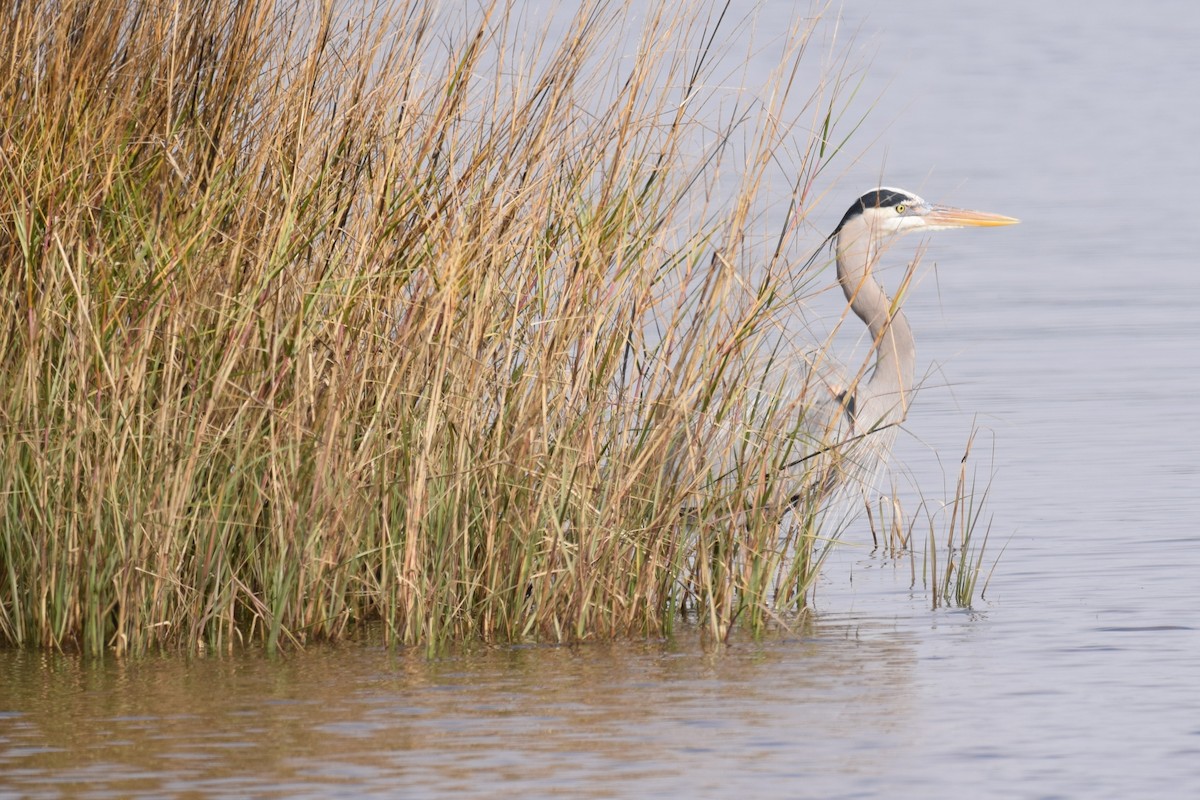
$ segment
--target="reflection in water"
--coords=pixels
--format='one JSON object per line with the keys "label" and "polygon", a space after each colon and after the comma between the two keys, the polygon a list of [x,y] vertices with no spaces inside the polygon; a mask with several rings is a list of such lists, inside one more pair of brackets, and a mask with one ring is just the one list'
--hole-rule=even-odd
{"label": "reflection in water", "polygon": [[733,788],[741,784],[760,797],[764,779],[784,795],[799,782],[810,786],[849,776],[868,781],[904,753],[898,747],[919,716],[909,684],[916,661],[907,635],[831,625],[809,629],[806,636],[739,644],[708,651],[681,643],[491,649],[427,661],[420,653],[394,653],[368,644],[318,648],[276,660],[256,656],[87,663],[72,657],[0,653],[0,680],[7,689],[0,733],[0,787],[26,795],[151,796],[177,792],[321,795],[332,785],[351,780],[360,795],[404,788],[417,794],[490,796],[500,784],[506,794],[565,791],[574,796],[604,796],[662,785]]}

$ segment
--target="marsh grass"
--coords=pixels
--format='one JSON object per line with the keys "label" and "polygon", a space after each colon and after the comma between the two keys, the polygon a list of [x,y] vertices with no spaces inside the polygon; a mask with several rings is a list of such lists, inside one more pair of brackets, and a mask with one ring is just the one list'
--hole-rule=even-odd
{"label": "marsh grass", "polygon": [[[805,431],[804,373],[782,334],[816,278],[792,274],[784,255],[814,178],[836,151],[842,77],[803,89],[796,78],[812,29],[797,29],[774,81],[713,125],[701,112],[724,76],[712,74],[725,11],[651,11],[632,56],[610,46],[624,14],[620,3],[583,3],[555,36],[535,34],[504,2],[487,3],[459,19],[438,19],[433,2],[374,9],[361,19],[331,5],[215,0],[34,0],[9,6],[0,27],[0,639],[11,644],[139,652],[155,646],[225,649],[250,640],[277,646],[344,635],[365,621],[381,620],[391,641],[436,646],[451,640],[581,639],[668,633],[677,620],[690,617],[721,638],[737,623],[758,631],[800,609],[834,531],[823,530],[820,492],[787,513],[786,497],[806,476],[779,468],[818,446]],[[786,230],[757,231],[760,187],[786,142],[798,177]],[[734,423],[758,432],[754,447],[735,447],[718,434]],[[718,204],[716,183],[736,188]]]}
{"label": "marsh grass", "polygon": [[[890,564],[894,570],[910,572],[910,587],[925,592],[932,609],[947,608],[972,609],[977,601],[986,598],[987,586],[1004,552],[995,554],[988,551],[992,521],[985,516],[992,476],[980,477],[975,452],[979,428],[973,428],[956,465],[952,486],[941,498],[928,494],[910,473],[902,485],[897,479],[906,472],[903,465],[894,465],[889,474],[892,483],[886,493],[872,497],[862,510],[870,534],[870,542],[857,541],[860,548],[870,547],[872,562]],[[851,543],[837,537],[838,546],[848,547]]]}
{"label": "marsh grass", "polygon": [[[924,566],[922,572],[923,580],[930,590],[932,607],[936,609],[943,606],[971,608],[977,595],[984,596],[990,571],[981,588],[978,581],[985,571],[984,558],[991,532],[991,521],[982,519],[991,482],[981,485],[970,457],[977,433],[973,430],[961,457],[954,493],[940,516],[944,535],[939,536],[938,525],[934,515],[929,515]],[[912,541],[911,528],[906,539]]]}

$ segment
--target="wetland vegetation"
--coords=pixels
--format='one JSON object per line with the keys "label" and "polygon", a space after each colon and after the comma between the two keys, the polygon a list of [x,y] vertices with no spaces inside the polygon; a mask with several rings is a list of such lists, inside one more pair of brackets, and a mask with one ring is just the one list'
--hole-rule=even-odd
{"label": "wetland vegetation", "polygon": [[[803,471],[837,469],[828,459],[798,460],[826,446],[806,423],[806,409],[829,394],[819,381],[826,348],[809,346],[802,324],[805,298],[829,287],[823,262],[801,270],[805,216],[819,199],[813,188],[856,126],[844,113],[855,75],[812,42],[817,19],[801,20],[769,85],[729,97],[718,64],[729,9],[662,3],[623,40],[624,6],[600,0],[557,10],[552,25],[491,1],[458,16],[429,1],[355,10],[333,4],[226,0],[32,0],[8,6],[0,27],[0,638],[11,645],[138,653],[159,646],[224,649],[252,640],[273,647],[346,635],[364,622],[381,621],[392,641],[433,646],[459,639],[566,641],[666,634],[686,614],[718,639],[738,624],[758,631],[802,610],[825,549],[840,533],[819,490],[788,506]],[[770,199],[762,193],[782,163],[790,181]],[[772,227],[762,209],[768,200],[789,208]],[[801,67],[814,58],[827,65],[812,86]],[[735,446],[728,430],[754,432]]]}

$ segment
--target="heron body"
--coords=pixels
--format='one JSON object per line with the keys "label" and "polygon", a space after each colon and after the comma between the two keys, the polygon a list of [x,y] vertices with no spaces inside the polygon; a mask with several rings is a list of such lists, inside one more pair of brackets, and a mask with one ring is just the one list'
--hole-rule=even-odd
{"label": "heron body", "polygon": [[833,451],[841,448],[840,441],[854,441],[859,446],[845,449],[843,461],[854,465],[848,470],[843,462],[821,480],[826,489],[835,482],[859,484],[866,491],[873,486],[889,452],[898,425],[906,418],[914,385],[916,360],[914,334],[899,304],[891,298],[872,273],[889,240],[908,232],[1009,225],[1019,221],[1010,217],[932,204],[910,191],[881,186],[865,193],[849,208],[830,237],[836,256],[837,278],[852,312],[866,325],[873,344],[874,364],[865,380],[856,380],[837,395],[835,415],[827,429],[837,434],[824,437]]}
{"label": "heron body", "polygon": [[[869,371],[828,394],[828,402],[807,403],[801,400],[802,414],[792,432],[782,436],[776,427],[751,418],[729,417],[709,427],[707,477],[703,486],[726,486],[732,510],[745,505],[737,498],[741,489],[768,475],[783,478],[784,500],[794,508],[852,515],[858,512],[843,505],[844,500],[863,497],[872,491],[887,459],[899,425],[905,420],[912,397],[916,368],[914,334],[900,306],[901,292],[893,300],[874,276],[874,269],[893,237],[915,231],[933,231],[952,228],[1012,225],[1019,220],[1004,216],[931,204],[912,192],[881,186],[863,194],[854,202],[826,241],[835,250],[837,278],[851,311],[865,324],[872,340],[873,360]],[[773,465],[764,472],[757,459],[768,452]],[[687,447],[679,452],[696,452]]]}

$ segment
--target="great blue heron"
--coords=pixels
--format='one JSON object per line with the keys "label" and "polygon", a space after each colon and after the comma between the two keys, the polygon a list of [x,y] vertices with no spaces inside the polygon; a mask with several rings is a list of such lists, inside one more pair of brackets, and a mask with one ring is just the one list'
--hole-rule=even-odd
{"label": "great blue heron", "polygon": [[932,231],[964,227],[1002,226],[1018,223],[1016,219],[1000,215],[931,204],[915,194],[901,189],[880,187],[863,194],[848,210],[831,236],[836,256],[837,278],[851,309],[866,325],[872,338],[875,355],[874,367],[864,384],[846,390],[839,399],[855,429],[861,431],[901,422],[905,418],[915,375],[915,345],[911,328],[898,303],[894,303],[872,274],[886,241],[897,235],[915,231]]}
{"label": "great blue heron", "polygon": [[[855,381],[838,393],[826,435],[827,449],[843,454],[816,484],[826,492],[835,481],[845,485],[848,471],[854,473],[855,482],[869,489],[886,459],[897,426],[906,418],[915,377],[915,344],[911,328],[900,307],[874,277],[873,270],[889,239],[904,233],[956,228],[1011,225],[1019,221],[1011,217],[932,204],[910,191],[882,186],[865,193],[850,207],[830,237],[836,256],[837,277],[852,312],[866,324],[873,343],[874,365],[865,380]],[[844,443],[864,441],[865,447],[854,448],[856,455],[848,455]]]}
{"label": "great blue heron", "polygon": [[[806,388],[797,402],[802,412],[792,433],[781,436],[776,426],[735,414],[710,424],[708,446],[698,448],[709,457],[702,487],[717,487],[740,507],[739,490],[762,477],[781,478],[791,507],[810,510],[842,508],[841,499],[870,492],[887,460],[898,427],[906,418],[915,380],[915,348],[912,330],[900,307],[901,292],[893,301],[872,273],[891,238],[904,233],[974,226],[1001,226],[1019,222],[1006,216],[930,204],[914,193],[882,186],[865,193],[854,202],[824,244],[832,244],[836,257],[837,277],[852,312],[865,323],[872,339],[873,362],[869,372],[827,392],[818,391],[825,399],[813,401],[813,392]],[[757,397],[748,404],[751,409],[774,404]],[[823,245],[809,265],[824,251]],[[814,372],[809,378],[823,382]],[[758,460],[765,455],[770,466]]]}

